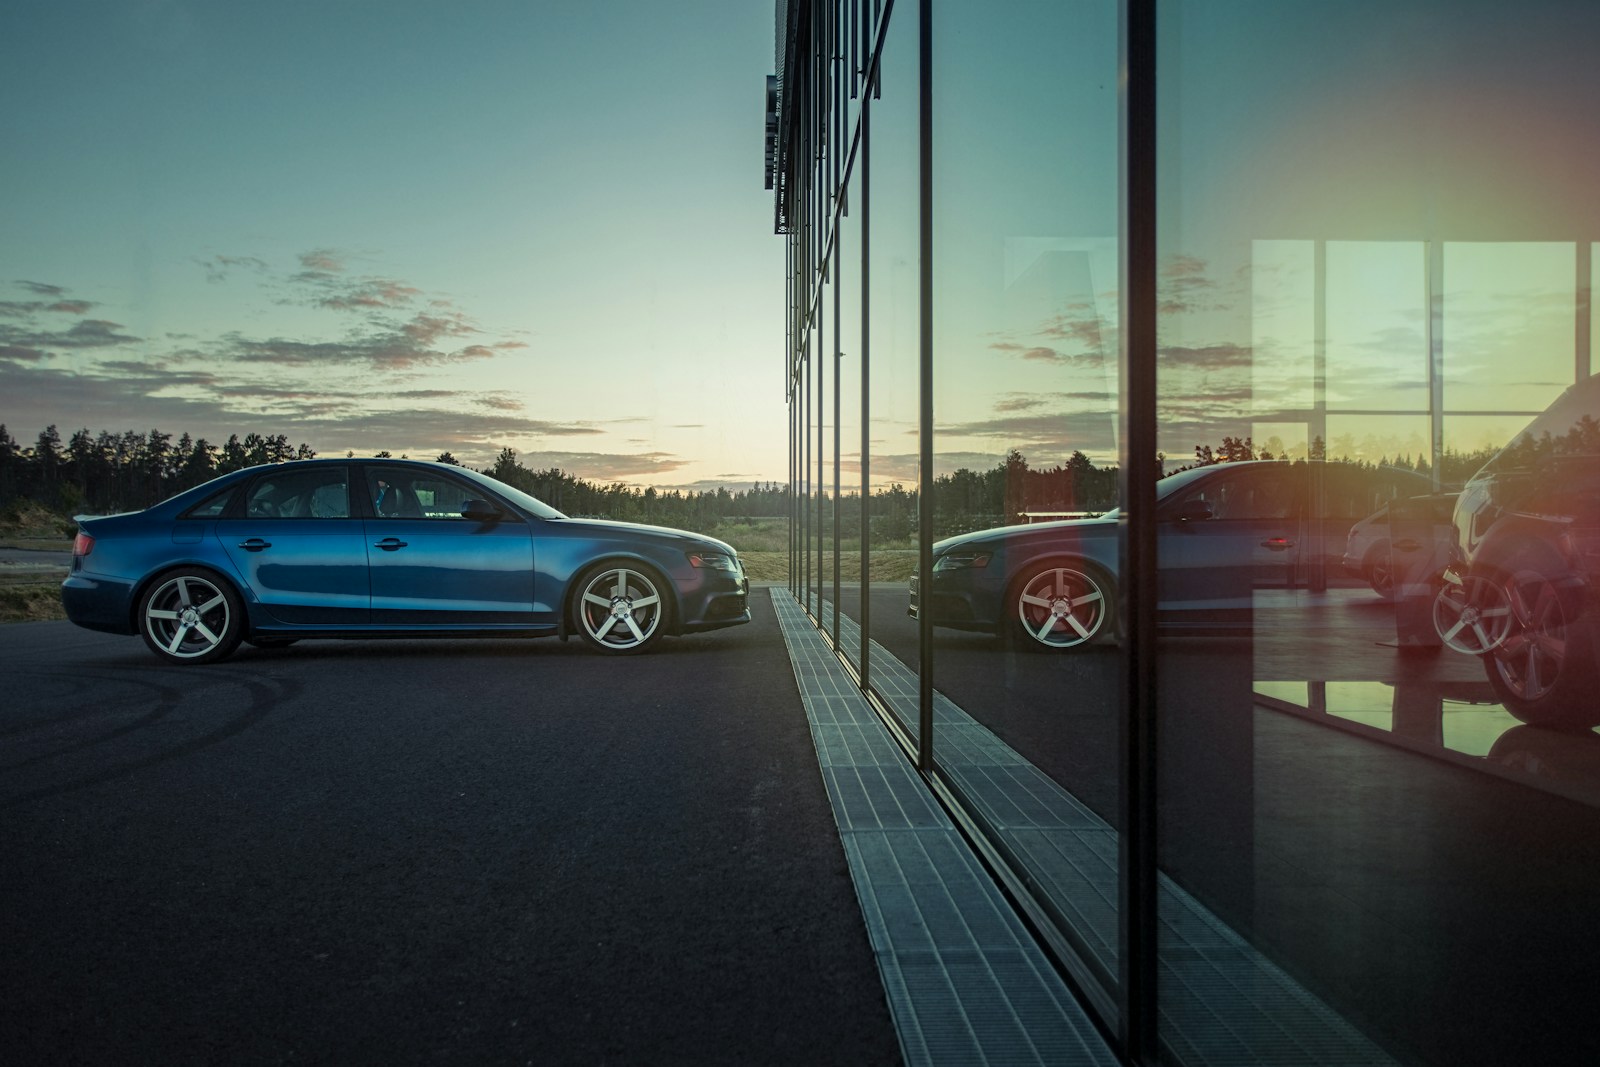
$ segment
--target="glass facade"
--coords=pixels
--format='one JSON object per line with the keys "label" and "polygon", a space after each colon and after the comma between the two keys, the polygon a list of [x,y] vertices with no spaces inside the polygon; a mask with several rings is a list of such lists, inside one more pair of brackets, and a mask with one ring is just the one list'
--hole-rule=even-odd
{"label": "glass facade", "polygon": [[1060,967],[1131,1063],[1600,1063],[1600,1041],[1581,1020],[1600,943],[1600,624],[1600,400],[1590,291],[1600,224],[1600,82],[1587,67],[1600,10],[1580,2],[1287,5],[1269,0],[1072,0],[1056,3],[840,0],[778,4],[778,102],[767,148],[778,230],[789,244],[788,384],[794,500],[791,587],[922,773],[969,831]]}

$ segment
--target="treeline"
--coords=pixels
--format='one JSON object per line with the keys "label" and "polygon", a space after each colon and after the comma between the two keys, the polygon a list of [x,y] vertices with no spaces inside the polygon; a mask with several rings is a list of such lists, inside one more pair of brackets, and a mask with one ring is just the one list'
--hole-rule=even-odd
{"label": "treeline", "polygon": [[225,473],[259,464],[314,457],[317,453],[304,443],[292,447],[285,435],[265,436],[251,432],[242,439],[233,434],[221,447],[183,433],[174,441],[172,435],[153,428],[148,433],[77,430],[64,444],[55,424],[40,432],[31,448],[20,443],[0,423],[0,502],[8,506],[25,499],[51,510],[73,513],[107,513],[140,509]]}
{"label": "treeline", "polygon": [[[285,435],[233,435],[220,447],[184,433],[177,438],[154,428],[147,433],[78,430],[64,444],[55,425],[42,430],[32,446],[23,446],[0,424],[0,509],[10,512],[26,500],[58,513],[109,513],[143,508],[220,475],[249,466],[317,456],[307,444],[291,445]],[[1100,513],[1118,506],[1118,467],[1097,465],[1080,450],[1055,466],[1034,468],[1019,450],[1012,450],[995,467],[976,471],[964,468],[936,477],[933,486],[935,537],[1024,521],[1030,517]],[[684,491],[595,483],[556,468],[533,470],[520,464],[516,450],[504,447],[485,474],[530,493],[569,515],[702,528],[732,518],[776,518],[790,515],[792,491],[787,484],[756,482],[749,489]],[[918,492],[897,483],[874,491],[867,502],[873,539],[885,543],[911,538],[918,524]],[[830,530],[836,517],[846,538],[859,532],[862,506],[860,491],[844,491],[838,496],[812,488],[804,520]],[[1193,466],[1253,459],[1285,459],[1255,445],[1250,438],[1224,437],[1219,445],[1196,445]],[[1446,449],[1439,459],[1441,484],[1458,487],[1488,459],[1493,449],[1463,453]],[[1428,461],[1407,456],[1362,465],[1396,467],[1431,475]],[[1324,458],[1321,439],[1312,442],[1311,458]],[[435,458],[457,464],[448,451]],[[1594,426],[1582,428],[1592,438]]]}
{"label": "treeline", "polygon": [[[572,517],[602,517],[614,520],[673,526],[707,526],[728,518],[782,517],[789,514],[791,493],[787,484],[753,482],[751,488],[732,491],[726,488],[689,492],[632,487],[616,481],[602,486],[556,468],[532,470],[521,465],[513,448],[503,448],[492,466],[480,472],[530,494]],[[449,462],[448,453],[439,458]]]}

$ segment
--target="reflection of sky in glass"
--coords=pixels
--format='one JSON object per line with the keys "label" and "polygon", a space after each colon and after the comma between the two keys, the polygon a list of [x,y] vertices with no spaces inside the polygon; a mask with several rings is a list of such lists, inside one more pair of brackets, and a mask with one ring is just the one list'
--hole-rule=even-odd
{"label": "reflection of sky in glass", "polygon": [[1116,7],[1101,0],[1016,7],[1009,15],[992,6],[943,1],[935,2],[934,198],[935,473],[955,466],[994,467],[1011,447],[1022,450],[1035,468],[1062,463],[1077,449],[1107,463],[1115,459],[1116,363]]}
{"label": "reflection of sky in glass", "polygon": [[1309,408],[1314,404],[1315,340],[1316,335],[1314,242],[1261,240],[1253,241],[1251,271],[1253,411],[1272,411],[1287,408]]}
{"label": "reflection of sky in glass", "polygon": [[[1593,78],[1590,46],[1600,35],[1600,4],[1541,4],[1538,19],[1486,0],[1403,8],[1377,0],[1313,6],[1242,0],[1220,4],[1177,1],[1163,8],[1163,54],[1182,58],[1162,67],[1159,164],[1163,319],[1160,325],[1162,441],[1169,454],[1185,454],[1185,444],[1287,423],[1316,406],[1346,414],[1338,431],[1380,453],[1427,448],[1430,427],[1349,413],[1430,411],[1429,254],[1439,263],[1442,411],[1540,410],[1575,375],[1576,257],[1600,229],[1599,79]],[[1326,371],[1326,394],[1314,394],[1319,300]],[[1445,445],[1460,448],[1451,431],[1469,425],[1447,415]]]}
{"label": "reflection of sky in glass", "polygon": [[889,26],[880,97],[868,102],[871,141],[870,166],[870,325],[871,348],[869,422],[874,486],[897,482],[914,486],[918,468],[919,308],[919,269],[918,88],[916,8],[908,5],[896,8]]}
{"label": "reflection of sky in glass", "polygon": [[1327,454],[1329,458],[1359,460],[1373,463],[1400,458],[1431,458],[1430,421],[1425,415],[1331,415],[1327,418]]}
{"label": "reflection of sky in glass", "polygon": [[1425,334],[1427,299],[1424,248],[1420,242],[1329,242],[1326,251],[1326,355],[1329,405],[1337,408],[1420,409],[1428,406],[1428,347]]}
{"label": "reflection of sky in glass", "polygon": [[1509,242],[1483,243],[1449,242],[1443,248],[1443,333],[1444,407],[1453,410],[1541,410],[1573,381],[1575,316],[1577,299],[1575,244],[1571,242]]}

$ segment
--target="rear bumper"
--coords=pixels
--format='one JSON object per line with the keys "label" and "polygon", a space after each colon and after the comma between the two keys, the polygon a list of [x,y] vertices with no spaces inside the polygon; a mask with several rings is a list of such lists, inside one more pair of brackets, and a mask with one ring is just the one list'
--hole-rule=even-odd
{"label": "rear bumper", "polygon": [[75,624],[88,629],[115,634],[128,635],[136,633],[132,620],[131,600],[133,592],[133,583],[97,576],[90,576],[79,573],[71,575],[64,581],[61,590],[63,606],[68,619]]}

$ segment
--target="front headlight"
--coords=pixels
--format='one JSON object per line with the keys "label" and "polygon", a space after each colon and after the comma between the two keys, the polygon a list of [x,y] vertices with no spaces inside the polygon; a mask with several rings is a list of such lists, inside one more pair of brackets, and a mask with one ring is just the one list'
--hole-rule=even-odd
{"label": "front headlight", "polygon": [[957,551],[942,556],[935,561],[933,569],[935,573],[961,569],[986,567],[990,561],[992,554],[985,552],[969,552]]}
{"label": "front headlight", "polygon": [[740,571],[737,556],[722,553],[704,552],[695,552],[687,554],[692,567],[723,571],[736,574]]}

